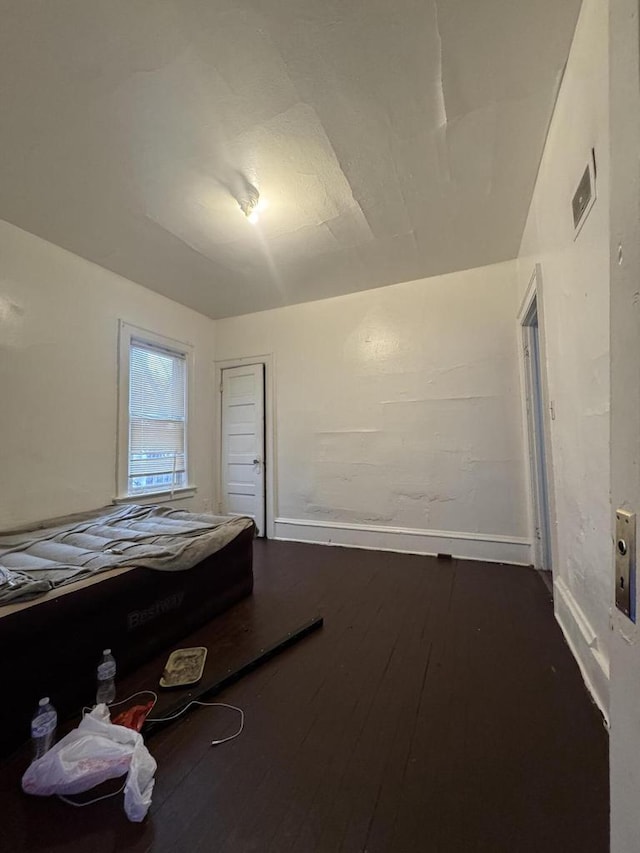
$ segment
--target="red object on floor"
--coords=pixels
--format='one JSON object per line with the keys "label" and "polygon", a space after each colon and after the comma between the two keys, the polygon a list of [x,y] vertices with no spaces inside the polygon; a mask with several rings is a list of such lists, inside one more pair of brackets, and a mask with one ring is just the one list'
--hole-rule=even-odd
{"label": "red object on floor", "polygon": [[134,730],[140,732],[147,716],[154,706],[156,700],[150,700],[147,704],[141,705],[134,705],[122,712],[112,719],[112,723],[126,727]]}

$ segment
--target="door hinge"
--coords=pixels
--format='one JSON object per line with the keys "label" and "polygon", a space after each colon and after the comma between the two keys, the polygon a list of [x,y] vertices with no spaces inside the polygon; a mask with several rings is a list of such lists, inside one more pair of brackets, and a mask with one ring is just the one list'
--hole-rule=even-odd
{"label": "door hinge", "polygon": [[550,410],[551,418],[554,422],[556,418],[556,415],[553,401],[551,401],[550,406]]}
{"label": "door hinge", "polygon": [[538,527],[536,527],[535,530],[536,539],[541,540],[541,529]]}
{"label": "door hinge", "polygon": [[527,344],[525,344],[524,347],[524,355],[527,359],[528,358],[530,357],[530,353],[529,348]]}
{"label": "door hinge", "polygon": [[219,390],[220,394],[224,393],[223,392],[223,382],[222,380],[220,381]]}

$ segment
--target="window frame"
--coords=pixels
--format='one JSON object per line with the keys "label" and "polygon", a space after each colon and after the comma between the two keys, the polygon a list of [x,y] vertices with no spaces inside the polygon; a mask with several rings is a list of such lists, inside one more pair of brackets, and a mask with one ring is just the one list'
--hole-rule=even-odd
{"label": "window frame", "polygon": [[[176,340],[120,320],[118,330],[118,406],[116,460],[116,496],[113,503],[133,503],[160,502],[186,498],[196,495],[197,488],[192,479],[191,445],[192,441],[194,370],[195,364],[193,344]],[[130,352],[132,340],[145,345],[179,355],[185,359],[186,377],[185,435],[186,483],[178,488],[163,488],[153,492],[129,493],[129,438]]]}

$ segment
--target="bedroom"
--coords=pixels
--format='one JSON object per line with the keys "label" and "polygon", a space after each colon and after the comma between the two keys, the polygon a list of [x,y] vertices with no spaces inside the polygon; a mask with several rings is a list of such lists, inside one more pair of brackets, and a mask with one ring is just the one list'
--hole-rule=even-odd
{"label": "bedroom", "polygon": [[[144,35],[145,3],[93,17],[70,4],[68,21],[31,4],[10,4],[4,34],[2,115],[7,117],[0,187],[0,362],[3,486],[0,529],[108,505],[123,494],[117,483],[120,322],[193,348],[187,484],[197,490],[175,504],[199,512],[221,511],[220,401],[216,370],[263,359],[267,365],[266,528],[268,537],[523,564],[534,562],[525,412],[522,404],[519,312],[535,271],[546,372],[547,417],[555,613],[591,693],[612,727],[612,850],[623,851],[636,830],[626,774],[636,778],[633,710],[639,694],[627,688],[626,674],[637,667],[634,637],[613,610],[612,493],[631,501],[635,493],[615,485],[623,461],[609,458],[610,430],[617,430],[609,376],[610,256],[618,250],[610,234],[618,202],[610,192],[609,147],[627,127],[612,111],[636,108],[609,100],[610,75],[625,73],[613,66],[608,37],[622,38],[632,3],[585,0],[554,14],[552,2],[530,18],[505,15],[501,3],[465,22],[469,3],[425,3],[427,59],[414,60],[413,75],[391,74],[393,56],[417,47],[395,17],[371,16],[371,50],[365,39],[351,69],[348,48],[362,23],[357,15],[305,10],[306,39],[264,5],[223,9],[221,33],[214,33],[217,18],[190,16],[186,51],[172,37],[177,4],[162,3],[151,38]],[[254,227],[238,208],[245,186],[234,174],[197,184],[202,174],[219,168],[223,133],[213,132],[213,152],[201,152],[210,125],[202,104],[214,97],[239,143],[234,168],[245,170],[269,204]],[[504,85],[464,63],[466,39],[483,23],[484,50],[514,72]],[[597,197],[577,238],[569,215],[571,198],[595,152]],[[447,147],[420,124],[422,87],[435,129],[452,126]],[[498,18],[506,33],[532,27],[527,43],[490,41]],[[207,67],[205,35],[216,40],[217,62]],[[364,146],[354,127],[370,138],[384,131],[384,144]],[[111,33],[111,38],[95,39],[96,19]],[[245,44],[242,63],[225,44]],[[269,19],[270,39],[259,37],[262,18]],[[83,48],[66,59],[70,39]],[[512,162],[511,145],[529,159]],[[619,730],[610,696],[619,701]],[[447,196],[456,179],[464,191]],[[335,86],[346,78],[344,101]],[[542,39],[550,26],[558,39]]]}

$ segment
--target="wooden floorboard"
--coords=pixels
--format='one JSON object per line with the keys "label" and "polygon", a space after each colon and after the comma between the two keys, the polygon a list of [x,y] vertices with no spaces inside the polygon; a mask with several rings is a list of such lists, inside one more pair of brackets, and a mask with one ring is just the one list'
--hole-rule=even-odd
{"label": "wooden floorboard", "polygon": [[[207,676],[221,675],[309,618],[323,614],[325,626],[231,687],[217,698],[245,709],[245,732],[231,743],[211,748],[210,739],[231,733],[238,720],[226,709],[199,709],[148,739],[158,765],[152,809],[143,825],[128,823],[119,798],[76,810],[54,799],[27,798],[19,792],[19,779],[29,755],[21,751],[3,764],[0,779],[3,813],[1,851],[155,851],[215,851],[219,853],[455,853],[480,850],[489,853],[605,853],[608,849],[608,736],[555,621],[549,591],[537,574],[525,568],[300,544],[256,541],[254,594],[180,644],[208,646]],[[118,685],[121,697],[136,687],[154,687],[166,657],[164,653]],[[164,694],[160,709],[177,698]]]}

